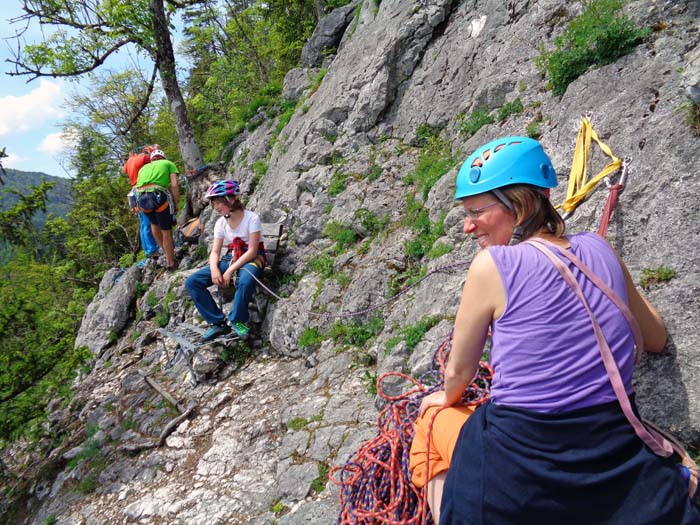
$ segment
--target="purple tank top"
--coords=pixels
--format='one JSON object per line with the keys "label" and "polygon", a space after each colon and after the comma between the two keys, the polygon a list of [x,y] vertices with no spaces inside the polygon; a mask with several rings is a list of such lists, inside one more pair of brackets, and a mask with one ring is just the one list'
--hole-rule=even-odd
{"label": "purple tank top", "polygon": [[[495,372],[491,393],[492,402],[547,413],[559,413],[609,402],[616,398],[603,364],[590,320],[583,306],[549,260],[531,245],[489,247],[489,252],[495,262],[505,289],[506,305],[503,315],[492,323],[492,345],[490,360]],[[573,272],[599,323],[618,365],[627,393],[631,394],[633,390],[631,381],[634,363],[634,340],[628,324],[616,306],[574,266],[560,256]],[[572,251],[627,303],[628,299],[623,271],[614,253],[602,238],[592,233],[582,233],[568,236]]]}

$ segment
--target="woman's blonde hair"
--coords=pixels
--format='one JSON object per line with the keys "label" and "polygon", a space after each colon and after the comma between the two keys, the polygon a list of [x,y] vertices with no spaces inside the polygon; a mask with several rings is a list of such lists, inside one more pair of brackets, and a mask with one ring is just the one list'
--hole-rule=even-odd
{"label": "woman's blonde hair", "polygon": [[498,188],[513,205],[516,225],[523,227],[522,238],[527,239],[544,229],[558,237],[562,237],[565,233],[565,225],[564,221],[541,188],[525,184],[517,184]]}

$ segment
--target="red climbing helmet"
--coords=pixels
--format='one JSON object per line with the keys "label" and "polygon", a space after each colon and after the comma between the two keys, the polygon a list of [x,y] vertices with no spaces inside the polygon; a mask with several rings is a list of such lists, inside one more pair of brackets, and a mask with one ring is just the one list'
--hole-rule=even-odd
{"label": "red climbing helmet", "polygon": [[205,195],[205,197],[209,199],[217,197],[234,197],[240,195],[240,188],[239,183],[235,180],[219,180],[210,185]]}

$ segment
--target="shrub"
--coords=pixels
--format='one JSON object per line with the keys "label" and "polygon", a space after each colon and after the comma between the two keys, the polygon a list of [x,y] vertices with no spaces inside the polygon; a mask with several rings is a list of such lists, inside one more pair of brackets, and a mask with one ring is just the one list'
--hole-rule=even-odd
{"label": "shrub", "polygon": [[360,324],[353,321],[346,323],[338,321],[332,325],[327,335],[337,342],[348,345],[360,347],[364,346],[368,341],[379,334],[384,329],[384,320],[380,317],[372,317],[365,323]]}
{"label": "shrub", "polygon": [[430,221],[428,211],[422,204],[415,200],[413,196],[407,197],[408,211],[404,224],[412,229],[418,235],[414,239],[407,241],[404,246],[406,254],[416,262],[430,252],[436,240],[444,234],[444,220],[445,216],[444,211],[439,220],[434,223]]}
{"label": "shrub", "polygon": [[324,463],[318,463],[318,477],[313,480],[311,484],[311,488],[314,492],[319,493],[323,491],[328,481],[329,471],[329,467]]}
{"label": "shrub", "polygon": [[503,122],[508,119],[508,117],[514,114],[518,114],[523,111],[524,107],[520,98],[517,98],[511,102],[505,104],[499,108],[498,113],[498,118],[499,122]]}
{"label": "shrub", "polygon": [[442,242],[434,244],[427,255],[432,259],[436,259],[452,251],[452,246]]}
{"label": "shrub", "polygon": [[482,106],[472,111],[467,119],[463,123],[460,128],[460,133],[464,135],[468,138],[475,134],[485,125],[491,124],[495,122],[495,119],[490,115],[487,107]]}
{"label": "shrub", "polygon": [[334,197],[340,194],[345,189],[348,176],[349,175],[341,171],[336,171],[332,177],[328,188],[328,192],[331,197]]}
{"label": "shrub", "polygon": [[321,276],[327,278],[331,276],[333,272],[333,267],[334,263],[333,258],[327,254],[323,254],[311,260],[309,264],[310,268]]}
{"label": "shrub", "polygon": [[355,243],[357,239],[357,236],[354,230],[350,227],[336,221],[330,221],[325,225],[322,235],[336,242],[336,250],[340,253]]}
{"label": "shrub", "polygon": [[378,392],[377,387],[377,376],[376,372],[370,372],[369,370],[365,370],[362,380],[365,386],[365,390],[369,396],[373,397],[376,396]]}
{"label": "shrub", "polygon": [[531,138],[538,139],[541,135],[539,127],[541,122],[534,120],[527,125],[526,130],[526,135]]}
{"label": "shrub", "polygon": [[439,127],[425,123],[418,126],[416,130],[416,141],[419,147],[423,147],[431,140],[438,137],[440,131]]}
{"label": "shrub", "polygon": [[355,211],[355,218],[357,218],[361,226],[368,232],[370,236],[373,236],[384,230],[389,221],[389,216],[378,217],[377,215],[365,208],[361,208]]}
{"label": "shrub", "polygon": [[405,177],[404,182],[415,185],[418,190],[422,195],[424,199],[427,199],[428,195],[434,184],[454,166],[455,160],[451,153],[450,147],[448,142],[435,136],[427,141],[418,158],[418,162],[414,170]]}
{"label": "shrub", "polygon": [[297,343],[300,348],[312,347],[320,343],[323,339],[323,337],[316,328],[306,328],[303,333],[299,337]]}
{"label": "shrub", "polygon": [[374,181],[380,178],[382,174],[382,169],[380,166],[376,165],[372,165],[368,178],[369,181]]}
{"label": "shrub", "polygon": [[257,160],[252,164],[251,168],[255,175],[257,180],[261,179],[267,172],[268,168],[268,163],[264,160]]}
{"label": "shrub", "polygon": [[413,350],[422,339],[425,334],[440,321],[440,318],[436,316],[427,316],[420,319],[415,325],[411,325],[401,328],[399,335],[395,336],[388,340],[385,344],[386,351],[389,352],[401,341],[405,341],[409,352]]}
{"label": "shrub", "polygon": [[536,65],[548,78],[550,87],[555,95],[563,94],[568,86],[572,82],[592,66],[598,67],[611,63],[630,52],[651,33],[650,29],[636,27],[632,20],[620,13],[625,0],[586,0],[582,14],[572,20],[564,33],[554,39],[554,49],[550,51],[542,50],[541,54],[536,60]]}
{"label": "shrub", "polygon": [[693,136],[700,136],[700,103],[689,101],[681,105],[680,109],[684,115],[685,122],[691,129]]}

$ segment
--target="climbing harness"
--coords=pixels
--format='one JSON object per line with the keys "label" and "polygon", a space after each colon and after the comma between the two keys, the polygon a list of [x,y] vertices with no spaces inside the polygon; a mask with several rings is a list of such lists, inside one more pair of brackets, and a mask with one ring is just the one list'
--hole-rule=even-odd
{"label": "climbing harness", "polygon": [[[374,438],[366,442],[342,466],[331,468],[330,480],[340,488],[341,509],[337,523],[341,525],[357,524],[364,525],[383,523],[394,525],[427,524],[433,522],[427,504],[427,484],[420,490],[413,485],[409,468],[409,454],[414,434],[413,421],[417,418],[421,402],[426,395],[444,388],[445,364],[451,348],[452,332],[434,353],[431,370],[418,380],[402,373],[392,372],[382,374],[377,381],[378,395],[387,402],[378,417],[379,434]],[[485,403],[488,398],[493,372],[488,363],[480,362],[477,375],[462,396],[462,405],[479,405]],[[403,379],[413,384],[412,388],[396,397],[385,393],[382,387],[382,381],[390,377]]]}

